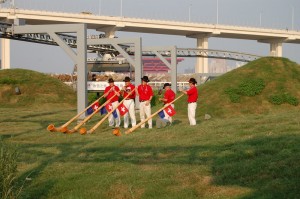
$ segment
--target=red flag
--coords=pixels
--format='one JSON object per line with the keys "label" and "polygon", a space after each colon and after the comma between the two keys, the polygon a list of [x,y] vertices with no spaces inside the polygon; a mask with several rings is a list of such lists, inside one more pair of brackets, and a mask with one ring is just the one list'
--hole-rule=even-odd
{"label": "red flag", "polygon": [[[108,113],[112,111],[114,109],[112,103],[109,103],[105,105],[105,107]],[[118,115],[115,109],[112,113],[112,115],[115,117],[113,118],[118,118]]]}
{"label": "red flag", "polygon": [[109,112],[113,110],[113,108],[112,103],[109,103],[105,105],[105,107],[108,113]]}
{"label": "red flag", "polygon": [[168,106],[163,110],[171,117],[176,114],[176,112],[174,108],[170,105]]}
{"label": "red flag", "polygon": [[125,115],[128,111],[128,110],[124,104],[123,103],[119,105],[118,108],[119,111],[121,116]]}
{"label": "red flag", "polygon": [[96,102],[91,106],[94,112],[95,111],[99,108],[100,105],[98,101]]}

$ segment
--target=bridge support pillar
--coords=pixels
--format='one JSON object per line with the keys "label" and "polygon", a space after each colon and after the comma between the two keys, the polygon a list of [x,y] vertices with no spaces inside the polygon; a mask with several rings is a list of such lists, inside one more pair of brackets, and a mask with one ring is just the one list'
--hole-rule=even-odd
{"label": "bridge support pillar", "polygon": [[2,38],[1,41],[1,69],[10,69],[10,40],[8,39]]}
{"label": "bridge support pillar", "polygon": [[[195,73],[208,73],[208,58],[201,57],[197,57],[196,60]],[[197,48],[202,49],[208,49],[208,37],[200,37],[202,38],[197,38]]]}
{"label": "bridge support pillar", "polygon": [[282,57],[282,43],[278,42],[273,42],[275,43],[270,43],[270,56],[277,57]]}

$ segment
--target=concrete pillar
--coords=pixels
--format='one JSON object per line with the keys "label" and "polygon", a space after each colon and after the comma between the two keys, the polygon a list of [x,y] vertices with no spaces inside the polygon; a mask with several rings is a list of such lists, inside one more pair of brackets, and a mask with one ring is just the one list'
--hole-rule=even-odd
{"label": "concrete pillar", "polygon": [[273,42],[275,43],[270,43],[270,56],[277,57],[282,57],[282,43],[278,42]]}
{"label": "concrete pillar", "polygon": [[106,31],[105,34],[106,38],[114,38],[115,36],[115,31]]}
{"label": "concrete pillar", "polygon": [[[208,73],[208,58],[201,57],[197,57],[196,60],[195,73]],[[200,37],[202,38],[197,38],[197,48],[202,49],[208,49],[208,37]]]}
{"label": "concrete pillar", "polygon": [[[87,94],[88,96],[87,87],[87,25],[85,24],[80,24],[80,26],[77,31],[77,55],[76,59],[77,69],[77,73],[78,77],[77,82],[77,112],[79,113],[83,111],[87,106],[88,105]],[[78,118],[82,120],[85,118],[85,115],[82,115]]]}
{"label": "concrete pillar", "polygon": [[2,38],[1,41],[1,69],[10,69],[10,40],[8,39]]}
{"label": "concrete pillar", "polygon": [[177,48],[175,45],[173,48],[172,46],[171,55],[171,87],[172,89],[176,94],[177,90]]}

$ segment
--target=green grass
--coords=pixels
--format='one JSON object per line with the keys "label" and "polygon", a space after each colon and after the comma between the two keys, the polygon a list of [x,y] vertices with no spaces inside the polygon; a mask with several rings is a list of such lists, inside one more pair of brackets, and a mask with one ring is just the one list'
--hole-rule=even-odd
{"label": "green grass", "polygon": [[[299,99],[299,71],[297,65],[285,59],[275,59],[265,58],[258,61],[216,79],[198,88],[200,96],[197,112],[197,126],[188,126],[186,96],[174,104],[177,111],[172,126],[160,129],[138,129],[128,136],[124,134],[120,137],[113,136],[107,122],[103,123],[92,135],[66,134],[46,131],[47,126],[52,122],[57,126],[62,125],[77,113],[75,103],[67,103],[66,98],[61,98],[44,102],[36,101],[34,105],[18,106],[11,101],[15,96],[7,97],[2,89],[0,99],[10,99],[7,107],[4,101],[0,101],[0,121],[1,125],[0,136],[6,142],[17,146],[19,154],[17,180],[21,184],[25,181],[21,198],[141,198],[176,198],[180,199],[185,198],[244,198],[300,198],[299,186],[300,182],[300,135],[299,106],[286,104],[274,105],[268,101],[272,90],[278,94],[287,93]],[[241,95],[240,103],[232,103],[225,92],[226,88],[240,88],[242,76],[252,79],[262,79],[265,86],[261,92],[253,96]],[[31,87],[21,79],[3,81],[2,88],[18,82]],[[97,115],[84,126],[90,129],[101,117]],[[256,86],[241,86],[250,93]],[[212,119],[204,120],[204,113],[212,114]],[[32,92],[36,96],[48,91]],[[94,99],[93,94],[89,94],[89,100]],[[152,111],[159,109],[157,104]],[[58,85],[57,92],[61,92]]]}
{"label": "green grass", "polygon": [[[82,136],[78,134],[69,135],[58,133],[51,133],[46,131],[46,126],[53,121],[57,126],[62,124],[75,114],[77,110],[54,108],[50,110],[35,111],[28,109],[21,109],[16,113],[7,115],[8,109],[0,108],[0,119],[2,127],[1,136],[5,141],[16,144],[20,150],[19,168],[19,180],[22,181],[30,174],[31,181],[27,181],[23,189],[22,198],[298,198],[300,194],[299,187],[300,172],[299,159],[300,155],[299,112],[293,111],[282,114],[236,117],[228,119],[213,119],[206,121],[199,117],[197,127],[190,127],[185,115],[177,114],[174,125],[167,128],[155,130],[139,129],[131,134],[118,137],[113,136],[106,122],[94,134]],[[90,127],[97,121],[95,117],[86,127]]]}

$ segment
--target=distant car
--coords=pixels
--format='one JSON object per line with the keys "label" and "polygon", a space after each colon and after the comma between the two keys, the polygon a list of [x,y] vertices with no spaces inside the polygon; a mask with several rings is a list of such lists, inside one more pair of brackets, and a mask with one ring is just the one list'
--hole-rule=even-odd
{"label": "distant car", "polygon": [[91,15],[93,14],[91,12],[83,11],[84,12],[80,12],[80,14]]}

